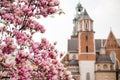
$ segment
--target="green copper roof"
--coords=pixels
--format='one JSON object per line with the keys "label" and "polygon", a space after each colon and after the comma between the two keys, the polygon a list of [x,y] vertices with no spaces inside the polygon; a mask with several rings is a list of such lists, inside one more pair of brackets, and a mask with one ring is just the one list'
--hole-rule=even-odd
{"label": "green copper roof", "polygon": [[78,3],[76,7],[77,12],[81,12],[83,9],[82,5],[79,3]]}

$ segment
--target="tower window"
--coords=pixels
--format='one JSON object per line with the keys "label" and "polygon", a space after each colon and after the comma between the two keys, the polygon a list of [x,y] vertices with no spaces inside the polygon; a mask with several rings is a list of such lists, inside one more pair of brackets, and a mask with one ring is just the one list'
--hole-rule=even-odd
{"label": "tower window", "polygon": [[86,22],[85,27],[86,25],[86,30],[88,30],[88,24]]}
{"label": "tower window", "polygon": [[88,39],[88,35],[86,35],[86,42]]}
{"label": "tower window", "polygon": [[88,46],[86,46],[86,52],[88,52]]}

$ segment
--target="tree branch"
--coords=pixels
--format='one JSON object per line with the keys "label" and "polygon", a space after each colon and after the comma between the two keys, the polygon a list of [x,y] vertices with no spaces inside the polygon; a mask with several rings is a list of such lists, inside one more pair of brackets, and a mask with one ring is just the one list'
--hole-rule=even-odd
{"label": "tree branch", "polygon": [[[28,14],[27,15],[26,13],[24,18],[22,27],[19,29],[19,31],[23,29],[24,29],[25,25],[26,27],[27,18],[29,17]],[[30,2],[28,6],[28,8],[29,8],[32,2],[32,0],[30,0]]]}

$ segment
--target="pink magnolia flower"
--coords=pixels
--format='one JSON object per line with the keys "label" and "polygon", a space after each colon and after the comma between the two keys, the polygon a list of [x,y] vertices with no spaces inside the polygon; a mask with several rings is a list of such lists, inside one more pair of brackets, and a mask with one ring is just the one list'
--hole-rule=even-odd
{"label": "pink magnolia flower", "polygon": [[7,45],[14,43],[13,42],[13,38],[9,37],[8,37],[4,40]]}
{"label": "pink magnolia flower", "polygon": [[61,3],[60,2],[56,0],[54,3],[55,6],[57,6]]}
{"label": "pink magnolia flower", "polygon": [[47,11],[48,10],[45,9],[41,10],[41,14],[45,17],[49,16],[48,15]]}
{"label": "pink magnolia flower", "polygon": [[51,14],[55,13],[56,11],[56,9],[52,7],[49,7],[48,9],[48,13]]}
{"label": "pink magnolia flower", "polygon": [[40,0],[41,5],[43,6],[48,4],[49,3],[45,0]]}
{"label": "pink magnolia flower", "polygon": [[[6,76],[10,76],[10,80],[71,80],[72,76],[67,71],[65,67],[59,62],[57,58],[58,54],[56,49],[55,48],[56,43],[52,44],[49,43],[46,38],[42,38],[40,43],[34,42],[34,40],[32,40],[33,34],[38,31],[39,31],[42,33],[46,32],[45,31],[45,29],[43,25],[42,25],[38,22],[32,19],[36,18],[39,18],[40,20],[41,16],[46,17],[55,13],[56,13],[58,8],[59,2],[58,0],[14,0],[2,0],[0,3],[0,8],[1,6],[0,12],[0,16],[2,21],[5,22],[4,25],[5,23],[4,27],[0,28],[0,32],[2,37],[2,39],[0,39],[0,60],[3,64],[5,68],[6,71],[7,69]],[[9,58],[4,55],[12,55],[13,58],[14,56],[14,61],[9,63],[4,62],[8,60],[8,59]],[[2,73],[0,73],[0,80],[3,76]]]}

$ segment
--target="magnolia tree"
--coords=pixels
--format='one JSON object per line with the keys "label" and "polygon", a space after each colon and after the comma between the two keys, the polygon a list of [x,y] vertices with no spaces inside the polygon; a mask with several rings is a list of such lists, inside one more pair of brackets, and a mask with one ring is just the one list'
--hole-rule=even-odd
{"label": "magnolia tree", "polygon": [[8,80],[72,80],[72,76],[71,75],[58,60],[57,57],[59,54],[55,48],[54,47],[56,44],[57,43],[51,44],[44,38],[41,39],[41,42],[35,42],[33,39],[33,35],[37,32],[39,32],[44,33],[45,31],[44,27],[41,24],[34,20],[35,18],[38,19],[42,17],[46,17],[55,13],[58,11],[59,1],[57,0],[0,0],[0,45],[0,79],[8,78]]}

